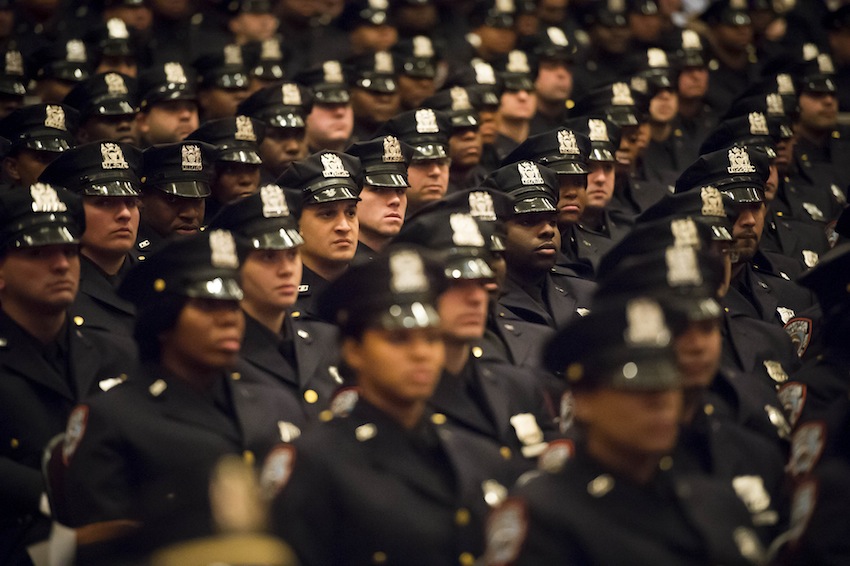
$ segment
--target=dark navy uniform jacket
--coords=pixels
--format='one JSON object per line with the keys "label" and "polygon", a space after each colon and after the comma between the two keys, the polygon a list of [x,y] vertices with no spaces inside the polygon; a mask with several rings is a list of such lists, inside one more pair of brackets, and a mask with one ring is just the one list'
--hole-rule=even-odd
{"label": "dark navy uniform jacket", "polygon": [[595,283],[576,276],[571,269],[555,265],[545,277],[542,292],[546,305],[539,303],[508,276],[503,286],[503,293],[498,300],[498,306],[505,309],[525,321],[546,325],[552,328],[560,328],[572,319],[580,309],[589,309],[592,295],[596,287]]}
{"label": "dark navy uniform jacket", "polygon": [[135,307],[131,302],[118,296],[116,288],[127,272],[137,262],[129,253],[116,276],[108,276],[93,263],[84,256],[80,255],[81,267],[80,284],[78,293],[74,303],[69,310],[73,320],[79,320],[87,329],[122,337],[128,346],[136,347],[132,339],[135,322]]}
{"label": "dark navy uniform jacket", "polygon": [[330,283],[305,265],[303,269],[298,298],[296,302],[295,309],[304,316],[316,317],[318,305],[317,302],[318,298],[324,290]]}

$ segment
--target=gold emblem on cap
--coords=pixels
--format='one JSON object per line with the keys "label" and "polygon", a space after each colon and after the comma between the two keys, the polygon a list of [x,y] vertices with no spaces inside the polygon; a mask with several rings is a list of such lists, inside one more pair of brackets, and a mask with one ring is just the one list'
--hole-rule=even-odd
{"label": "gold emblem on cap", "polygon": [[299,106],[303,104],[300,90],[297,84],[291,83],[285,83],[281,85],[281,94],[282,104],[288,106]]}
{"label": "gold emblem on cap", "polygon": [[769,131],[765,115],[760,112],[750,112],[748,117],[750,132],[753,135],[758,135],[769,136]]}
{"label": "gold emblem on cap", "polygon": [[820,74],[834,74],[835,72],[834,64],[830,55],[826,53],[822,53],[817,56],[817,61]]}
{"label": "gold emblem on cap", "polygon": [[784,116],[785,114],[784,106],[781,95],[777,93],[771,93],[766,96],[767,115],[776,116]]}
{"label": "gold emblem on cap", "polygon": [[128,94],[129,91],[123,78],[119,73],[106,73],[103,78],[106,85],[108,94],[115,95],[124,94]]}
{"label": "gold emblem on cap", "polygon": [[460,213],[452,213],[450,216],[450,225],[453,232],[452,239],[455,245],[460,246],[483,247],[485,243],[476,221],[470,214]]}
{"label": "gold emblem on cap", "polygon": [[709,186],[701,188],[701,198],[703,203],[701,213],[704,216],[726,217],[725,209],[723,203],[723,198],[721,192],[713,186]]}
{"label": "gold emblem on cap", "polygon": [[563,155],[576,155],[580,154],[579,148],[577,142],[574,132],[565,129],[563,130],[558,130],[557,135],[559,146],[559,152]]}
{"label": "gold emblem on cap", "polygon": [[485,221],[495,221],[496,217],[493,200],[491,195],[485,191],[473,191],[469,193],[468,200],[471,215],[475,218]]}
{"label": "gold emblem on cap", "polygon": [[647,56],[648,66],[652,68],[665,68],[669,67],[669,64],[666,52],[659,48],[649,48],[647,51]]}
{"label": "gold emblem on cap", "polygon": [[5,58],[5,68],[6,74],[23,76],[24,71],[23,62],[23,58],[20,52],[15,50],[6,51]]}
{"label": "gold emblem on cap", "polygon": [[227,65],[240,66],[244,64],[243,61],[242,50],[240,46],[236,44],[228,44],[223,47],[224,64]]}
{"label": "gold emblem on cap", "polygon": [[60,200],[57,191],[51,185],[43,183],[36,183],[30,186],[30,193],[33,201],[32,208],[32,212],[63,212],[67,211],[67,206],[64,202]]}
{"label": "gold emblem on cap", "polygon": [[108,36],[113,39],[128,39],[130,36],[126,23],[121,18],[113,17],[106,22]]}
{"label": "gold emblem on cap", "polygon": [[630,86],[633,91],[636,91],[644,94],[648,94],[648,85],[647,80],[643,77],[637,76],[630,79]]}
{"label": "gold emblem on cap", "polygon": [[666,249],[665,254],[665,260],[667,267],[667,281],[670,286],[675,287],[689,285],[697,286],[701,284],[703,280],[697,265],[697,261],[695,249],[689,246],[671,246]]}
{"label": "gold emblem on cap", "polygon": [[276,61],[282,59],[282,54],[279,41],[275,39],[267,39],[262,41],[261,46],[261,52],[260,59],[267,61]]}
{"label": "gold emblem on cap", "polygon": [[657,302],[648,298],[642,297],[628,301],[626,308],[627,328],[625,332],[625,339],[628,344],[634,346],[640,346],[663,347],[669,344],[671,336],[670,331],[666,324],[662,309]]}
{"label": "gold emblem on cap", "polygon": [[566,47],[570,44],[564,32],[560,27],[551,26],[546,29],[546,33],[548,37],[552,44],[562,47]]}
{"label": "gold emblem on cap", "polygon": [[101,142],[102,167],[104,170],[123,169],[129,169],[129,165],[126,161],[125,157],[121,148],[117,143],[109,142]]}
{"label": "gold emblem on cap", "polygon": [[698,33],[692,30],[682,30],[682,48],[689,50],[702,50],[702,45],[700,37]]}
{"label": "gold emblem on cap", "polygon": [[342,67],[339,61],[333,60],[329,61],[325,61],[322,66],[324,82],[329,83],[341,83],[345,82],[343,76]]}
{"label": "gold emblem on cap", "polygon": [[399,250],[392,253],[389,258],[389,265],[391,273],[390,288],[393,293],[417,293],[427,291],[429,287],[427,277],[426,279],[422,258],[414,250]]}
{"label": "gold emblem on cap", "polygon": [[623,82],[617,82],[612,85],[612,104],[616,106],[630,106],[635,104],[628,84]]}
{"label": "gold emblem on cap", "polygon": [[462,87],[458,86],[450,89],[449,93],[452,101],[452,111],[470,110],[472,109],[467,90]]}
{"label": "gold emblem on cap", "polygon": [[813,43],[805,43],[802,48],[802,53],[804,61],[811,61],[817,58],[820,53],[820,51],[817,45]]}
{"label": "gold emblem on cap", "polygon": [[777,90],[780,95],[793,95],[797,93],[794,87],[793,81],[790,75],[782,73],[776,76],[777,86]]}
{"label": "gold emblem on cap", "polygon": [[412,43],[413,56],[425,58],[433,57],[435,54],[432,42],[429,37],[421,35],[413,36]]}
{"label": "gold emblem on cap", "polygon": [[751,163],[749,155],[744,147],[733,147],[729,149],[728,154],[729,165],[726,170],[730,173],[751,173],[756,171],[756,169]]}
{"label": "gold emblem on cap", "polygon": [[415,112],[416,131],[419,133],[438,133],[439,129],[437,124],[436,115],[432,109],[424,108],[425,109],[420,109]]}
{"label": "gold emblem on cap", "polygon": [[588,119],[589,136],[591,141],[599,141],[610,142],[606,124],[603,120],[597,119]]}
{"label": "gold emblem on cap", "polygon": [[487,84],[492,85],[496,84],[496,78],[494,68],[488,63],[479,59],[473,59],[472,66],[476,76],[476,83],[481,84]]}
{"label": "gold emblem on cap", "polygon": [[216,268],[228,268],[237,269],[239,265],[235,241],[232,235],[228,230],[219,229],[209,232],[209,239],[211,254],[211,265]]}
{"label": "gold emblem on cap", "polygon": [[71,39],[66,44],[66,61],[80,63],[85,63],[87,60],[86,50],[84,42],[78,39]]}
{"label": "gold emblem on cap", "polygon": [[268,218],[279,217],[286,217],[290,214],[284,192],[280,186],[273,184],[261,186],[259,190],[263,207],[262,212],[264,217]]}
{"label": "gold emblem on cap", "polygon": [[395,137],[391,135],[384,136],[383,145],[382,161],[386,163],[395,162],[403,162],[404,158],[399,140]]}
{"label": "gold emblem on cap", "polygon": [[164,64],[164,70],[166,77],[166,81],[170,83],[177,83],[186,84],[188,81],[183,66],[178,62],[169,62]]}
{"label": "gold emblem on cap", "polygon": [[183,171],[203,171],[203,161],[200,146],[192,144],[182,145],[181,152],[182,158],[181,167]]}
{"label": "gold emblem on cap", "polygon": [[47,105],[45,108],[45,115],[44,126],[52,128],[67,131],[64,109],[60,106],[56,105]]}
{"label": "gold emblem on cap", "polygon": [[256,135],[251,120],[248,116],[238,115],[235,122],[236,127],[236,131],[234,136],[236,140],[245,141],[257,141]]}
{"label": "gold emblem on cap", "polygon": [[678,246],[699,247],[700,243],[698,234],[695,222],[690,218],[672,220],[670,224],[671,233],[674,240],[674,246]]}
{"label": "gold emblem on cap", "polygon": [[521,183],[523,185],[544,185],[545,183],[537,164],[530,161],[522,161],[517,164],[517,168],[520,175]]}
{"label": "gold emblem on cap", "polygon": [[350,173],[346,170],[342,161],[338,155],[331,153],[323,153],[319,156],[323,166],[322,175],[327,178],[336,177],[350,177]]}
{"label": "gold emblem on cap", "polygon": [[395,72],[392,56],[388,51],[380,51],[375,53],[374,60],[374,70],[378,73],[386,73],[391,74]]}
{"label": "gold emblem on cap", "polygon": [[530,73],[531,71],[527,55],[524,51],[518,50],[511,50],[508,55],[508,61],[505,70],[512,73]]}

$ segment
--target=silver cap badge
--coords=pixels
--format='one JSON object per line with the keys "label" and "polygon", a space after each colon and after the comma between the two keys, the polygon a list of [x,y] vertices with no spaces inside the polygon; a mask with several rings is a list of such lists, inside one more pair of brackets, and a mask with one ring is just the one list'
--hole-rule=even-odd
{"label": "silver cap badge", "polygon": [[726,168],[729,173],[751,173],[756,171],[756,169],[751,163],[749,155],[744,147],[734,147],[729,149],[728,153],[729,167]]}
{"label": "silver cap badge", "polygon": [[102,165],[102,169],[106,170],[119,169],[129,169],[129,165],[126,160],[122,150],[118,144],[110,142],[101,142]]}
{"label": "silver cap badge", "polygon": [[181,156],[182,158],[181,167],[183,171],[203,171],[203,161],[200,146],[194,145],[184,145],[181,149]]}
{"label": "silver cap badge", "polygon": [[232,235],[228,230],[218,229],[210,232],[209,238],[211,253],[211,265],[216,268],[230,268],[235,269],[239,267],[235,241]]}
{"label": "silver cap badge", "polygon": [[454,213],[450,215],[450,223],[453,233],[453,241],[455,245],[462,246],[483,247],[485,242],[483,237],[475,220],[470,214],[460,213]]}
{"label": "silver cap badge", "polygon": [[342,161],[339,156],[329,153],[323,153],[320,157],[323,167],[323,177],[350,177],[350,173],[346,170]]}
{"label": "silver cap badge", "polygon": [[289,217],[290,213],[283,189],[280,186],[273,184],[261,186],[259,190],[263,207],[262,211],[264,218]]}
{"label": "silver cap badge", "polygon": [[63,212],[67,211],[67,205],[59,199],[58,193],[53,187],[48,184],[42,183],[36,183],[30,186],[30,193],[33,200],[32,208],[33,212]]}

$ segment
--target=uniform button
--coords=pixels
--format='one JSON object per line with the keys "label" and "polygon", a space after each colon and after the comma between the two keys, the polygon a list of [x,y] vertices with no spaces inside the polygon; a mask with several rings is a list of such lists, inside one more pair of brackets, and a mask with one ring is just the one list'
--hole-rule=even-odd
{"label": "uniform button", "polygon": [[12,438],[10,442],[11,448],[15,449],[19,447],[20,443],[18,439],[16,438]]}
{"label": "uniform button", "polygon": [[333,419],[333,412],[329,410],[324,410],[319,413],[319,419],[323,422],[327,422]]}
{"label": "uniform button", "polygon": [[711,404],[706,404],[704,407],[704,413],[709,416],[713,414],[715,410],[714,406]]}
{"label": "uniform button", "polygon": [[456,511],[455,518],[455,524],[458,526],[463,527],[468,525],[470,521],[470,513],[468,509],[464,508],[460,508]]}
{"label": "uniform button", "polygon": [[166,286],[166,282],[163,279],[159,278],[161,279],[156,279],[153,284],[153,287],[156,292],[161,292],[165,290]]}
{"label": "uniform button", "polygon": [[500,449],[500,453],[502,457],[506,460],[510,460],[512,456],[512,452],[510,448],[506,446],[502,446]]}
{"label": "uniform button", "polygon": [[145,261],[146,257],[147,256],[141,255],[138,256],[138,261]]}
{"label": "uniform button", "polygon": [[303,396],[306,402],[312,404],[316,403],[318,400],[318,394],[315,390],[309,389],[304,392]]}
{"label": "uniform button", "polygon": [[386,553],[385,553],[381,551],[377,551],[379,552],[375,552],[372,556],[372,562],[375,564],[382,564],[386,562],[387,558]]}
{"label": "uniform button", "polygon": [[463,566],[471,566],[475,564],[475,559],[472,554],[468,552],[463,552],[459,557],[459,563]]}
{"label": "uniform button", "polygon": [[84,318],[80,316],[75,316],[74,318],[73,316],[73,321],[76,326],[82,326],[84,323]]}
{"label": "uniform button", "polygon": [[473,347],[471,351],[473,356],[476,358],[480,358],[483,354],[483,350],[481,347],[475,346],[477,347]]}
{"label": "uniform button", "polygon": [[169,492],[171,493],[166,494],[166,499],[170,500],[174,500],[176,498],[176,494],[173,492]]}
{"label": "uniform button", "polygon": [[5,338],[0,338],[0,348],[5,348],[8,344],[8,340]]}
{"label": "uniform button", "polygon": [[240,380],[241,378],[241,374],[238,372],[232,372],[231,374],[231,378],[234,380]]}
{"label": "uniform button", "polygon": [[293,318],[299,318],[301,313],[299,311],[295,311],[290,314],[290,316]]}
{"label": "uniform button", "polygon": [[659,462],[659,468],[664,471],[667,471],[671,469],[673,465],[673,458],[669,456],[663,456]]}
{"label": "uniform button", "polygon": [[445,415],[441,413],[435,413],[431,416],[431,420],[433,424],[441,425],[446,423],[447,419]]}
{"label": "uniform button", "polygon": [[255,456],[253,452],[249,450],[247,450],[243,452],[243,460],[246,464],[251,465],[253,465],[255,461]]}
{"label": "uniform button", "polygon": [[729,308],[728,307],[724,307],[724,311],[728,313],[729,312]]}

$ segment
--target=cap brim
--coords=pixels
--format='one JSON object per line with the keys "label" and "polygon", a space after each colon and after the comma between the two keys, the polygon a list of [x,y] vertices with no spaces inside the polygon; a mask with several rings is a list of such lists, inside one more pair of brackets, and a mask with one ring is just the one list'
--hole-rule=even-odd
{"label": "cap brim", "polygon": [[282,250],[295,248],[303,244],[304,240],[299,231],[294,229],[280,228],[279,230],[250,235],[250,245],[252,249],[261,250]]}
{"label": "cap brim", "polygon": [[661,355],[656,348],[645,352],[637,349],[632,351],[634,355],[626,357],[621,364],[608,368],[605,372],[607,382],[600,383],[601,386],[624,391],[650,391],[676,389],[681,386],[681,375],[672,356],[668,358]]}
{"label": "cap brim", "polygon": [[379,315],[377,321],[378,325],[384,329],[391,330],[426,328],[439,326],[440,320],[438,313],[432,305],[426,302],[415,301],[406,304],[398,303],[393,305]]}
{"label": "cap brim", "polygon": [[60,153],[66,151],[71,148],[71,143],[64,139],[56,137],[30,137],[25,140],[18,146],[37,151],[42,151],[56,153]]}
{"label": "cap brim", "polygon": [[310,189],[310,195],[305,199],[304,204],[321,204],[331,202],[347,200],[353,200],[357,201],[361,200],[353,188],[348,186],[340,185],[335,186],[324,186],[314,191]]}
{"label": "cap brim", "polygon": [[191,298],[203,298],[239,301],[243,299],[243,292],[237,280],[229,277],[217,277],[189,283],[183,288],[182,294]]}
{"label": "cap brim", "polygon": [[813,77],[806,77],[803,82],[801,92],[812,92],[832,94],[836,93],[838,90],[832,78],[828,76],[817,76]]}
{"label": "cap brim", "polygon": [[80,192],[85,196],[103,196],[126,197],[135,197],[140,195],[140,184],[129,181],[121,180],[113,180],[115,181],[95,182],[88,185]]}
{"label": "cap brim", "polygon": [[495,275],[488,263],[482,257],[472,257],[468,256],[454,257],[449,256],[446,261],[444,272],[445,277],[450,280],[491,280],[495,278]]}
{"label": "cap brim", "polygon": [[187,86],[180,88],[167,88],[155,91],[147,94],[142,101],[141,106],[143,109],[162,102],[182,100],[197,102],[197,94],[195,90]]}
{"label": "cap brim", "polygon": [[147,187],[163,192],[167,194],[185,198],[205,198],[212,194],[208,183],[200,181],[165,181],[149,185]]}
{"label": "cap brim", "polygon": [[3,79],[0,79],[0,94],[11,96],[25,96],[27,92],[26,87],[21,80],[7,78]]}
{"label": "cap brim", "polygon": [[53,245],[72,244],[79,244],[79,236],[75,236],[68,225],[58,223],[52,214],[47,220],[54,220],[49,223],[41,223],[29,226],[16,233],[9,241],[7,248],[26,248]]}
{"label": "cap brim", "polygon": [[514,211],[514,214],[522,214],[548,212],[556,212],[557,210],[556,206],[547,198],[543,196],[531,196],[529,197],[525,197],[520,200],[515,202],[513,207]]}
{"label": "cap brim", "polygon": [[256,151],[242,149],[231,148],[221,150],[217,157],[218,161],[233,162],[257,165],[258,166],[262,164],[262,160]]}
{"label": "cap brim", "polygon": [[589,161],[606,162],[612,162],[616,161],[614,153],[611,149],[607,148],[597,147],[593,147],[588,158]]}
{"label": "cap brim", "polygon": [[363,78],[356,81],[355,85],[361,88],[371,91],[390,94],[397,92],[397,84],[393,78],[382,78]]}
{"label": "cap brim", "polygon": [[628,106],[620,107],[615,106],[608,109],[606,113],[606,117],[617,126],[621,127],[635,126],[640,125],[641,121],[633,108]]}
{"label": "cap brim", "polygon": [[88,108],[86,114],[90,116],[104,115],[108,116],[135,115],[138,110],[126,100],[120,99],[113,99],[109,100],[105,100],[94,103]]}
{"label": "cap brim", "polygon": [[305,128],[306,124],[304,115],[300,113],[288,112],[280,112],[269,116],[261,116],[261,119],[270,127],[294,129],[295,128]]}
{"label": "cap brim", "polygon": [[762,189],[751,186],[739,186],[735,187],[723,187],[719,190],[737,204],[744,204],[764,202],[764,192]]}
{"label": "cap brim", "polygon": [[507,250],[504,240],[501,235],[497,234],[493,234],[490,236],[488,249],[492,252],[503,252]]}
{"label": "cap brim", "polygon": [[314,91],[314,104],[346,104],[350,102],[350,92],[345,88],[316,88]]}
{"label": "cap brim", "polygon": [[534,83],[530,76],[513,77],[507,76],[504,79],[504,88],[508,91],[534,91]]}
{"label": "cap brim", "polygon": [[412,157],[412,162],[448,158],[448,149],[445,144],[437,143],[432,144],[415,144],[416,153]]}
{"label": "cap brim", "polygon": [[241,89],[247,88],[250,84],[250,79],[248,75],[242,72],[234,72],[214,76],[211,80],[206,81],[207,86],[221,88],[226,90]]}
{"label": "cap brim", "polygon": [[547,167],[559,175],[586,175],[588,171],[586,164],[581,162],[565,159],[551,158],[543,158],[539,161]]}
{"label": "cap brim", "polygon": [[454,129],[479,127],[480,123],[479,117],[476,114],[465,112],[461,113],[453,113],[451,117],[451,123]]}
{"label": "cap brim", "polygon": [[373,187],[386,188],[407,188],[410,186],[406,175],[398,173],[388,173],[384,172],[368,173],[365,174],[365,184]]}
{"label": "cap brim", "polygon": [[727,226],[723,225],[715,224],[711,224],[712,236],[712,241],[732,241],[733,237],[729,230]]}

